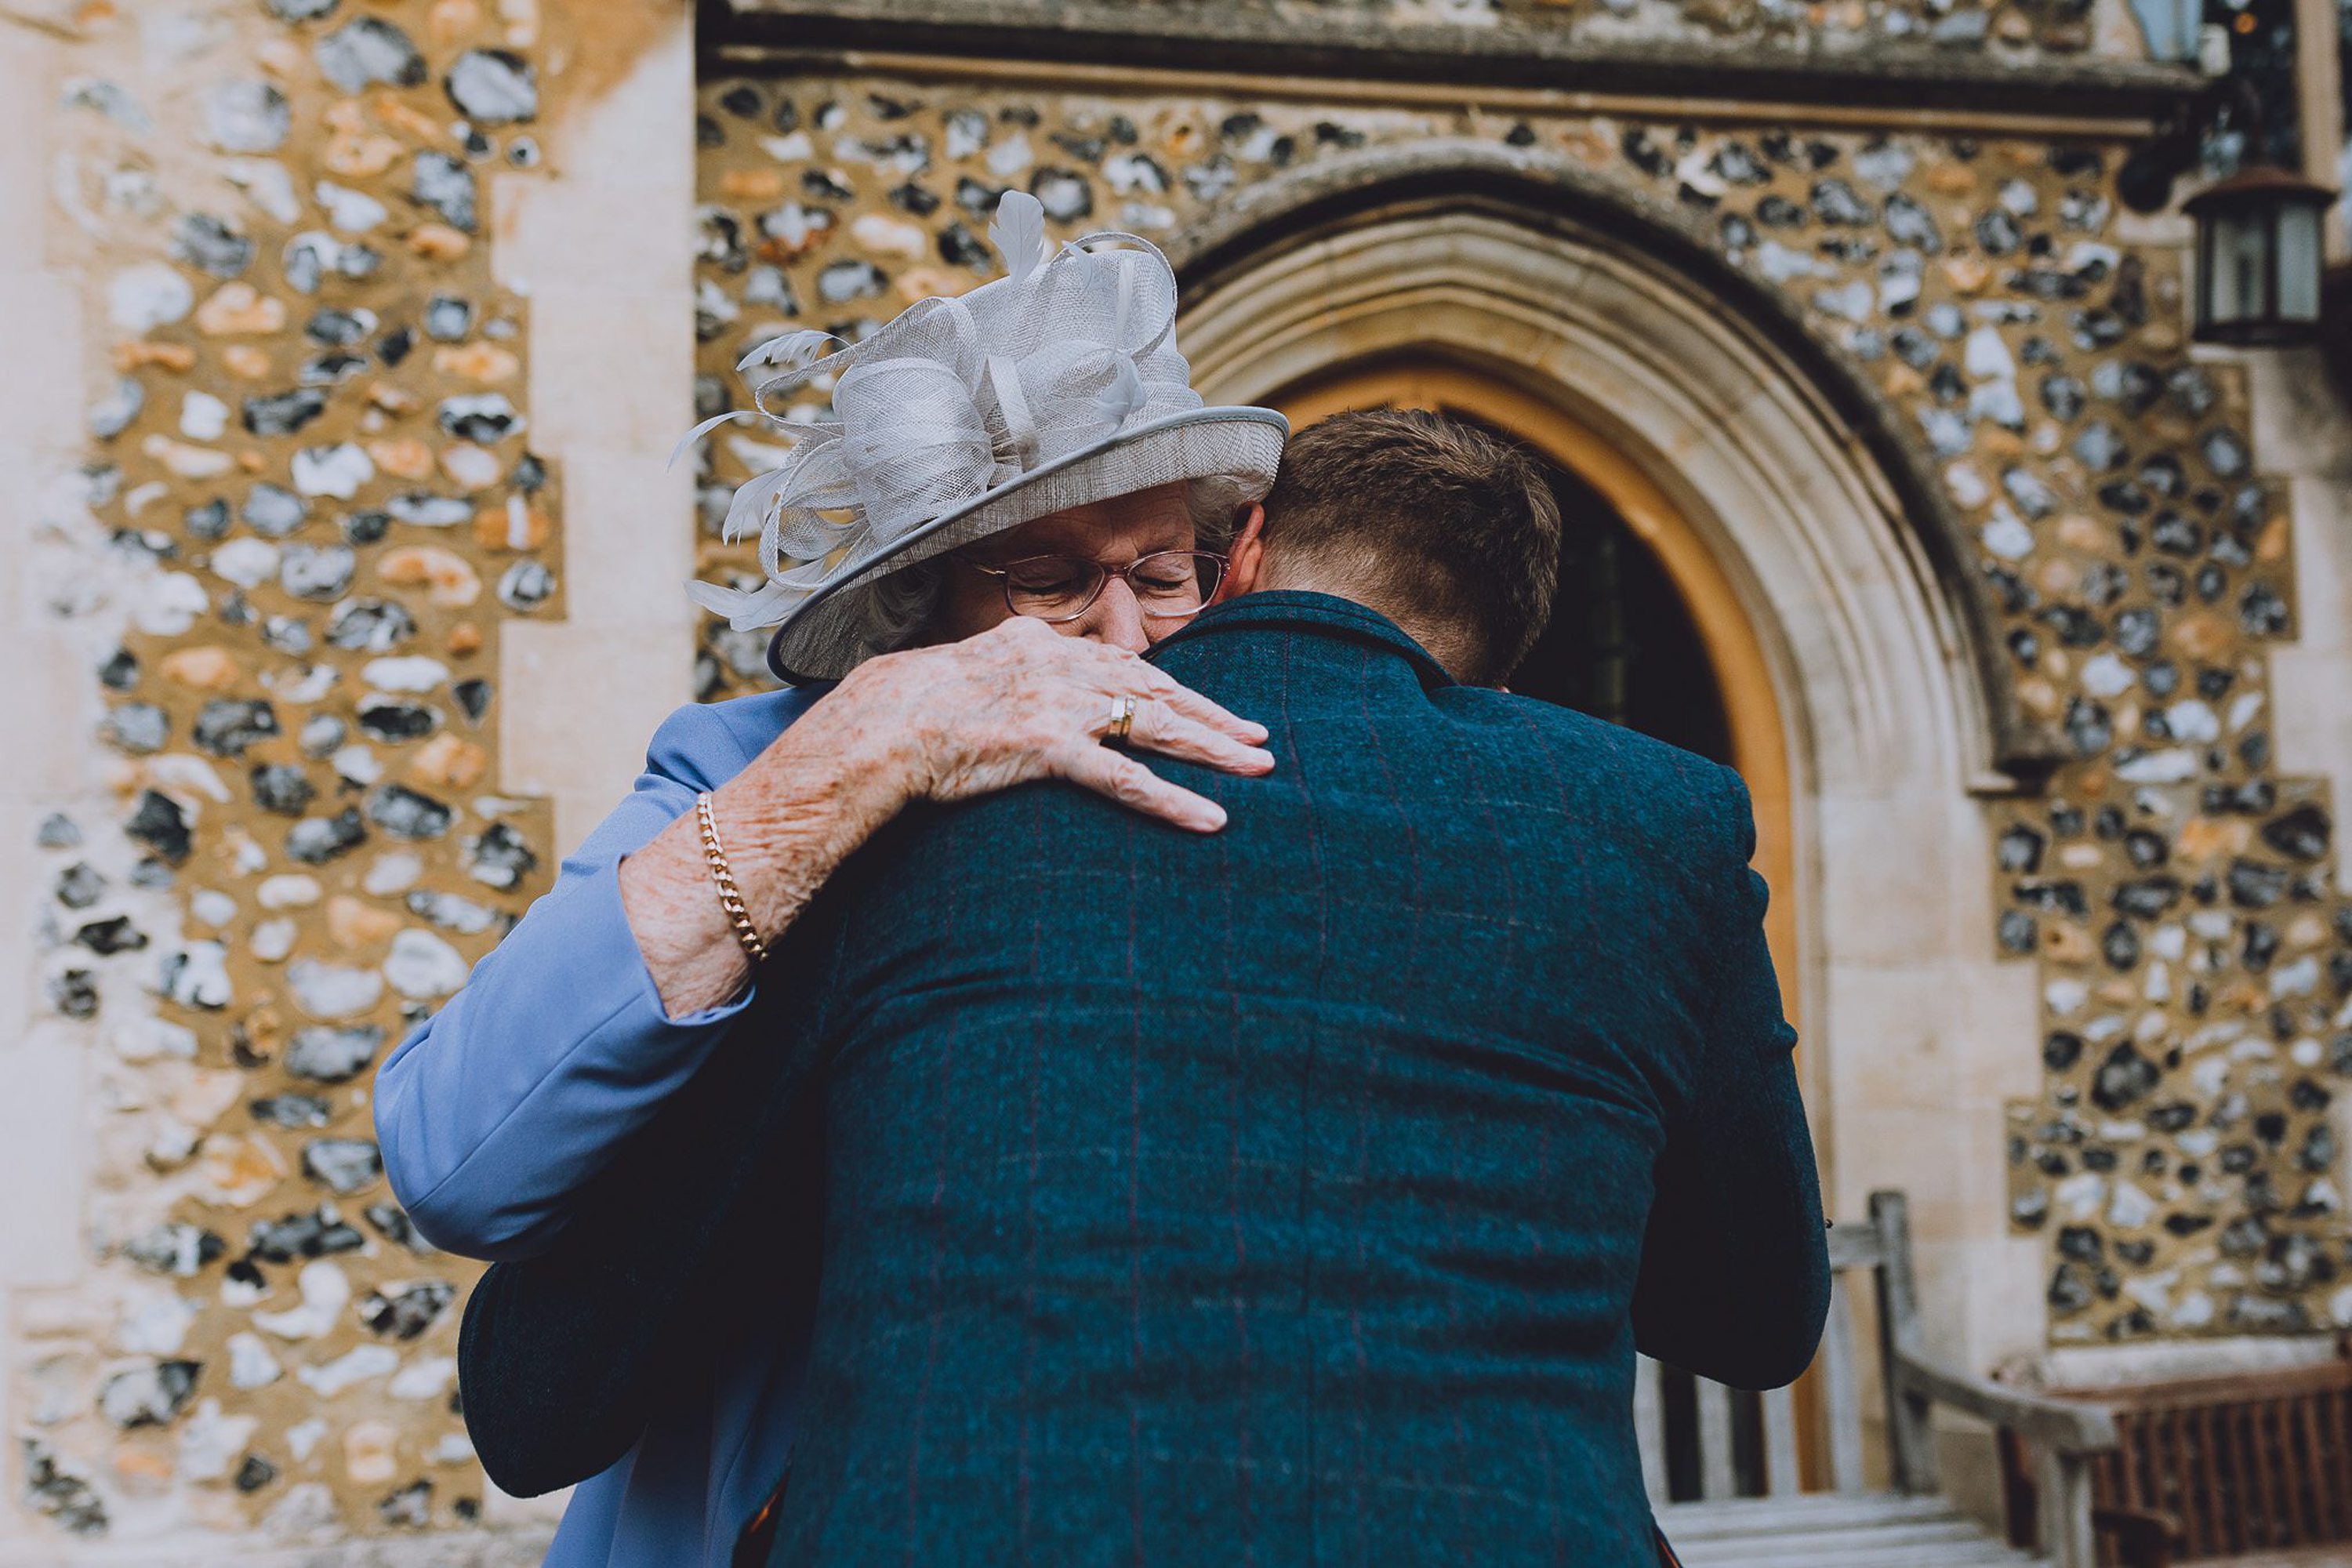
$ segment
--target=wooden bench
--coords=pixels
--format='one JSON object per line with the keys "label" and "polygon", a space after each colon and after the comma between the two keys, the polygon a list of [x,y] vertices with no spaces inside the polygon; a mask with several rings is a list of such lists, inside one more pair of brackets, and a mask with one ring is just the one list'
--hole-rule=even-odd
{"label": "wooden bench", "polygon": [[[1797,1407],[1790,1389],[1750,1395],[1643,1361],[1638,1371],[1635,1415],[1647,1484],[1662,1529],[1690,1568],[1985,1568],[2003,1564],[2093,1568],[2102,1533],[2134,1568],[2161,1568],[2168,1523],[2118,1510],[2094,1510],[2090,1460],[2117,1447],[2116,1419],[2102,1405],[2012,1389],[1938,1364],[1924,1352],[1904,1194],[1874,1193],[1867,1224],[1832,1229],[1832,1306],[1816,1368],[1825,1436],[1826,1488],[1801,1489]],[[1930,1408],[1939,1403],[2014,1434],[2035,1460],[2043,1557],[2013,1547],[1939,1493]],[[1854,1300],[1844,1277],[1866,1269],[1873,1277],[1880,1386],[1885,1392],[1891,1490],[1871,1490],[1864,1482],[1862,1397],[1857,1373]]]}
{"label": "wooden bench", "polygon": [[[2096,1390],[2051,1390],[2055,1397],[2096,1401],[2116,1422],[2120,1447],[2092,1460],[2092,1485],[2096,1503],[2166,1516],[2175,1522],[2174,1557],[2182,1563],[2239,1558],[2245,1554],[2305,1552],[2343,1563],[2352,1554],[2352,1362],[2340,1359],[2315,1365]],[[2004,1438],[2002,1458],[2014,1537],[2029,1539],[2037,1489],[2021,1455]]]}

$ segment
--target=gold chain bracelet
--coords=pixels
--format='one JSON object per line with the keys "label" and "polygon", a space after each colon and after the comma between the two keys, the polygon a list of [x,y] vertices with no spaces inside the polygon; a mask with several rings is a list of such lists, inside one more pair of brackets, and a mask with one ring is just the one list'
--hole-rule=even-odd
{"label": "gold chain bracelet", "polygon": [[766,961],[770,950],[761,940],[737,886],[727,858],[718,837],[712,809],[712,795],[703,791],[696,798],[696,812],[701,842],[723,911],[727,914],[738,942],[755,966]]}

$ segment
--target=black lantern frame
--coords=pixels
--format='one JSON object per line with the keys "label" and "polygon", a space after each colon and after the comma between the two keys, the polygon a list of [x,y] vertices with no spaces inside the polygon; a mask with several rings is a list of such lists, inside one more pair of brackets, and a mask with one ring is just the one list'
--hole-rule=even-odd
{"label": "black lantern frame", "polygon": [[2258,166],[2214,184],[2182,205],[2199,227],[2195,337],[2201,342],[2243,347],[2296,346],[2316,341],[2321,321],[2326,213],[2336,197],[2332,190],[2284,170]]}

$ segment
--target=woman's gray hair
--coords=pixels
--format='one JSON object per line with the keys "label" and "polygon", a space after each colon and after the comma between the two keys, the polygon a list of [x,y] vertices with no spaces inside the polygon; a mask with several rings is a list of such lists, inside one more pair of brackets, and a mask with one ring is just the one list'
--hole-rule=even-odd
{"label": "woman's gray hair", "polygon": [[1252,488],[1240,479],[1226,476],[1215,476],[1187,480],[1187,508],[1195,533],[1195,549],[1223,554],[1238,530],[1242,510],[1253,500]]}
{"label": "woman's gray hair", "polygon": [[[901,568],[876,581],[866,592],[864,642],[874,656],[919,645],[931,631],[940,611],[946,582],[946,557],[936,557]],[[1238,479],[1218,476],[1186,480],[1186,509],[1194,531],[1196,549],[1223,553],[1234,540],[1243,508],[1251,501],[1250,487]]]}
{"label": "woman's gray hair", "polygon": [[878,579],[864,595],[866,624],[862,636],[867,649],[877,655],[920,645],[936,621],[946,585],[946,557],[935,557],[903,567]]}

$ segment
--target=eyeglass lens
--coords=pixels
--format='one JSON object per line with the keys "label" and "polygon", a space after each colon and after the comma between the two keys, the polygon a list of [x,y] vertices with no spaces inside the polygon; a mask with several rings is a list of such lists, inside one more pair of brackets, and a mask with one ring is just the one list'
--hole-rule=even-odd
{"label": "eyeglass lens", "polygon": [[[1055,621],[1076,619],[1090,607],[1108,580],[1109,569],[1096,562],[1076,557],[1040,556],[1010,563],[1003,571],[1008,605],[1015,614]],[[1121,572],[1145,616],[1159,619],[1187,617],[1196,613],[1215,593],[1222,575],[1223,560],[1210,552],[1162,552],[1139,558]]]}

